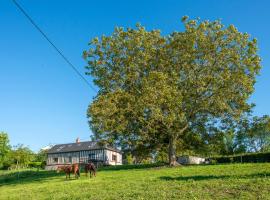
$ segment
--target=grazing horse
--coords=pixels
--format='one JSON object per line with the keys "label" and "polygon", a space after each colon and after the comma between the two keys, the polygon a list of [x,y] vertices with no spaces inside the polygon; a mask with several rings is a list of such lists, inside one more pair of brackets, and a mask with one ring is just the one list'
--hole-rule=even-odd
{"label": "grazing horse", "polygon": [[85,172],[87,177],[89,171],[90,175],[90,178],[92,178],[92,174],[93,174],[95,178],[96,176],[96,169],[95,165],[91,162],[86,164],[85,165]]}
{"label": "grazing horse", "polygon": [[74,164],[72,165],[66,165],[58,166],[57,169],[57,173],[62,172],[62,171],[65,172],[66,176],[66,180],[68,176],[70,180],[70,174],[73,173],[74,173],[76,179],[80,177],[79,164]]}
{"label": "grazing horse", "polygon": [[74,164],[73,165],[73,171],[76,179],[78,179],[80,176],[80,168],[78,163]]}

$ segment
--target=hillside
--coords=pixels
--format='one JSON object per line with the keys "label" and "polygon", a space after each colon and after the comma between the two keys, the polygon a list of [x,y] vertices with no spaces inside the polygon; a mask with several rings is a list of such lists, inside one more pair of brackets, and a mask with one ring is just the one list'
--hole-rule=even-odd
{"label": "hillside", "polygon": [[21,172],[18,181],[17,179],[18,173],[4,171],[0,172],[0,199],[96,199],[94,200],[103,199],[233,199],[270,199],[270,163],[264,163],[260,164],[241,164],[219,165],[197,166],[170,168],[165,167],[145,169],[107,170],[98,172],[97,177],[92,179],[86,178],[82,172],[80,180],[71,179],[66,181],[64,174],[57,174],[53,172],[39,171],[40,172],[32,171]]}

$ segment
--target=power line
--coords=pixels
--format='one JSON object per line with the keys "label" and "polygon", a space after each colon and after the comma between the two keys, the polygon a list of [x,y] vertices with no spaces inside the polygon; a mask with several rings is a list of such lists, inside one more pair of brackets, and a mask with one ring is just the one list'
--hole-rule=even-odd
{"label": "power line", "polygon": [[81,79],[95,92],[97,92],[97,91],[77,69],[69,60],[61,51],[60,49],[56,47],[56,46],[48,37],[42,30],[26,12],[16,1],[17,0],[13,0],[13,2],[16,6],[30,22],[42,35],[51,45],[59,54],[68,64]]}

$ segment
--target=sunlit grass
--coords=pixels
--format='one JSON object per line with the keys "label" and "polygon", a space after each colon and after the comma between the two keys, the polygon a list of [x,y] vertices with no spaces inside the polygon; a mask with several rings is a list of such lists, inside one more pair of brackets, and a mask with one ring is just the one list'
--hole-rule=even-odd
{"label": "sunlit grass", "polygon": [[270,163],[262,164],[241,164],[221,165],[197,166],[170,168],[167,167],[144,169],[108,170],[98,172],[97,177],[92,179],[87,178],[82,172],[80,180],[75,180],[73,176],[71,180],[66,180],[63,174],[57,174],[53,172],[39,171],[32,171],[20,172],[20,177],[14,172],[0,172],[0,199],[189,199],[270,199]]}

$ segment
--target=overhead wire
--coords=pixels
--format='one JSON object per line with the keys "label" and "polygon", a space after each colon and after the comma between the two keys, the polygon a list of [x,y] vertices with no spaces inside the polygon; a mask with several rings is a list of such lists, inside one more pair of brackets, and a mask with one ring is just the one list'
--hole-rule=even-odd
{"label": "overhead wire", "polygon": [[37,24],[32,18],[22,7],[16,0],[12,0],[13,2],[16,6],[22,13],[30,22],[41,34],[50,44],[58,53],[73,70],[92,90],[97,93],[97,91],[87,80],[79,71],[71,62],[63,53],[49,38],[45,33]]}

